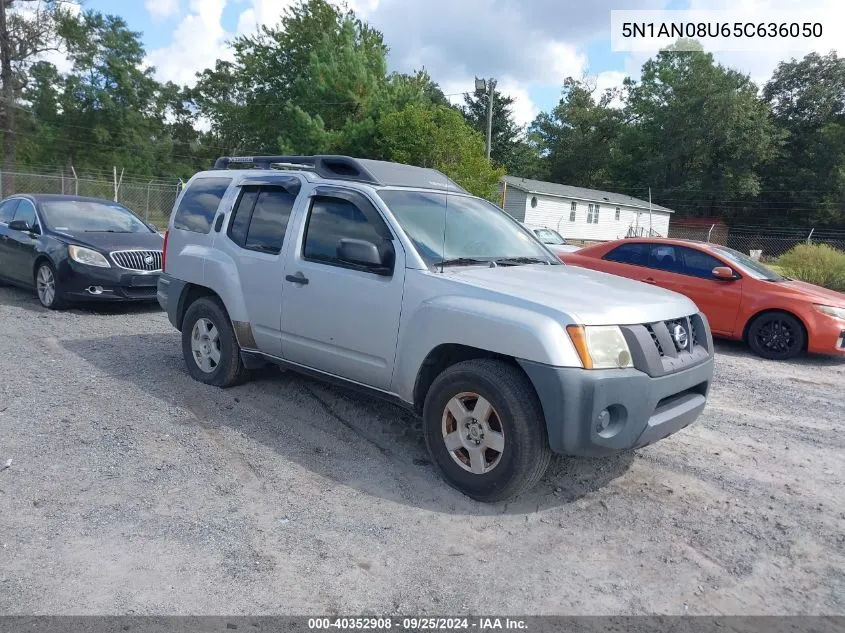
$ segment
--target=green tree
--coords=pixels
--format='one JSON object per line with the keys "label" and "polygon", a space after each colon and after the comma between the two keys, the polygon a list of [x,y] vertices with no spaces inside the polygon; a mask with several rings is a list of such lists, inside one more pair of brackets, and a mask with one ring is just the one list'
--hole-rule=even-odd
{"label": "green tree", "polygon": [[761,169],[776,153],[782,137],[770,118],[768,106],[758,98],[757,87],[748,76],[715,63],[712,55],[699,51],[665,50],[644,64],[640,83],[627,81],[627,104],[625,115],[628,122],[620,142],[615,174],[642,195],[648,185],[663,193],[666,205],[683,210],[700,210],[704,213],[725,215],[725,207],[736,206],[734,201],[755,198],[761,190]]}
{"label": "green tree", "polygon": [[600,95],[597,102],[594,96],[595,88],[585,81],[570,78],[565,81],[560,102],[550,113],[541,113],[530,127],[547,159],[547,175],[552,181],[573,185],[597,188],[611,188],[616,184],[614,168],[624,124],[624,116],[621,110],[609,106],[618,95],[616,90],[606,90]]}
{"label": "green tree", "polygon": [[763,91],[764,98],[771,107],[774,121],[786,134],[786,141],[782,151],[771,162],[764,173],[767,198],[780,209],[794,209],[794,216],[809,222],[827,224],[845,222],[845,59],[833,52],[824,56],[812,52],[801,60],[780,63]]}

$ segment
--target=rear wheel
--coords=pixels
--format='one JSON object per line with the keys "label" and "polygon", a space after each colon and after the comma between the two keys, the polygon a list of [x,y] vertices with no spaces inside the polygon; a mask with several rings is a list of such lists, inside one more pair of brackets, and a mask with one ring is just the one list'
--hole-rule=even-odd
{"label": "rear wheel", "polygon": [[546,471],[551,457],[542,410],[532,385],[522,371],[507,363],[492,359],[478,359],[458,363],[448,368],[435,379],[426,397],[423,413],[425,438],[430,454],[450,485],[470,497],[483,502],[501,501],[516,496],[534,486]]}
{"label": "rear wheel", "polygon": [[63,304],[56,272],[53,266],[48,262],[42,262],[37,268],[35,274],[35,282],[37,295],[40,302],[45,308],[52,309],[59,309]]}
{"label": "rear wheel", "polygon": [[182,336],[183,354],[189,372],[194,379],[207,384],[222,387],[228,387],[240,383],[245,378],[246,373],[232,326],[224,307],[217,298],[203,297],[192,303],[186,311],[182,326]]}
{"label": "rear wheel", "polygon": [[774,360],[784,360],[796,357],[804,350],[806,343],[806,334],[802,324],[797,318],[785,312],[776,311],[763,314],[755,318],[749,327],[748,334],[748,344],[755,353],[764,358]]}

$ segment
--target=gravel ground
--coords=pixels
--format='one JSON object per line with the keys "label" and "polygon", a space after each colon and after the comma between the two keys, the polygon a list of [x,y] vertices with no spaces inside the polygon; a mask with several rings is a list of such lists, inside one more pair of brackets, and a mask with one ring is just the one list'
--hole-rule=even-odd
{"label": "gravel ground", "polygon": [[418,421],[400,409],[289,373],[269,370],[247,385],[225,391],[195,383],[184,370],[178,334],[154,307],[46,311],[26,292],[0,287],[0,469],[0,518],[0,614],[457,614],[462,613],[561,614],[845,614],[845,361],[813,357],[782,364],[759,360],[737,344],[718,344],[715,385],[705,414],[687,430],[637,453],[597,460],[557,459],[539,488],[510,503],[489,506],[473,502],[445,486],[427,460]]}

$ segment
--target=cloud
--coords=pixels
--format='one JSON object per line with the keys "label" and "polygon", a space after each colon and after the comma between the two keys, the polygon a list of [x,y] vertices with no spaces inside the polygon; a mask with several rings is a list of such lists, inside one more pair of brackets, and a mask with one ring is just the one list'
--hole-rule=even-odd
{"label": "cloud", "polygon": [[170,18],[178,15],[180,8],[180,4],[179,0],[145,0],[144,5],[147,10],[150,14],[154,21],[159,19]]}
{"label": "cloud", "polygon": [[151,51],[148,56],[148,63],[155,67],[157,78],[162,81],[172,81],[181,85],[193,85],[196,81],[196,73],[206,68],[213,67],[216,59],[231,59],[232,53],[225,43],[230,36],[222,26],[221,19],[227,0],[191,0],[189,12],[176,27],[170,46]]}

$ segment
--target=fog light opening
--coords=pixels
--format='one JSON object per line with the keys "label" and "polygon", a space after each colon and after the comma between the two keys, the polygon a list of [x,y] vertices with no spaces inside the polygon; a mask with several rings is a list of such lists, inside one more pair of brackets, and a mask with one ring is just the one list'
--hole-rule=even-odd
{"label": "fog light opening", "polygon": [[92,295],[99,295],[103,293],[103,289],[102,286],[92,286],[94,285],[87,287],[87,292]]}
{"label": "fog light opening", "polygon": [[624,426],[627,416],[627,412],[625,408],[620,405],[615,404],[601,410],[596,416],[595,421],[595,430],[596,434],[603,438],[608,439],[613,437],[619,433]]}

